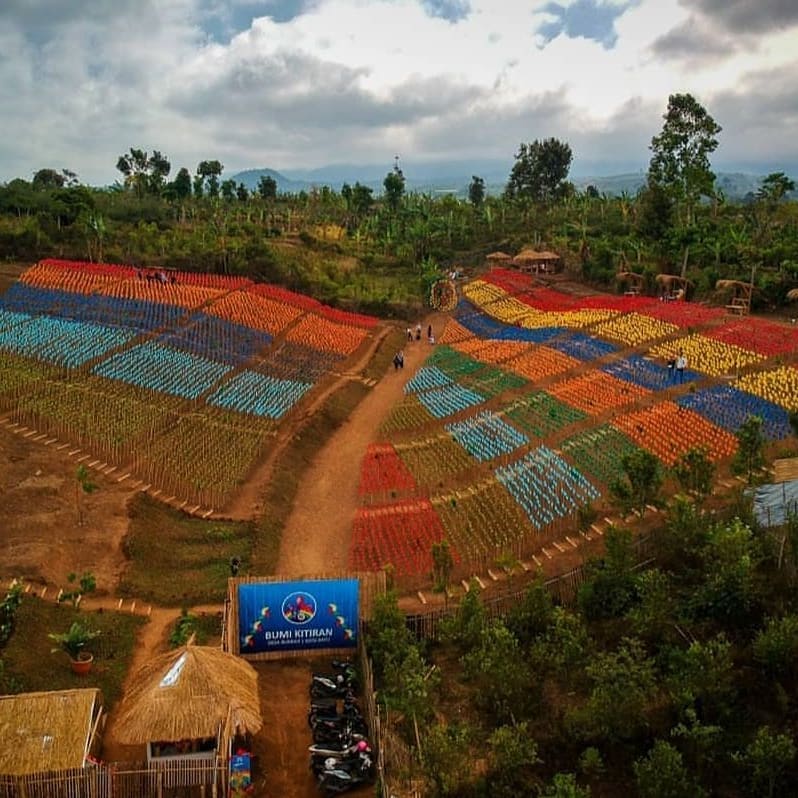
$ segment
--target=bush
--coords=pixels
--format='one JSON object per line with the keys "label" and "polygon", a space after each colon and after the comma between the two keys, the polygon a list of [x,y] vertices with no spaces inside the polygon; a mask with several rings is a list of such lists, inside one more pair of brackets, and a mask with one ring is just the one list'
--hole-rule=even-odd
{"label": "bush", "polygon": [[798,661],[798,615],[787,615],[781,618],[771,618],[767,620],[765,628],[757,633],[753,646],[754,659],[765,668],[768,673],[775,675],[783,675],[795,672]]}
{"label": "bush", "polygon": [[706,794],[694,782],[684,766],[681,754],[673,745],[659,739],[646,756],[634,763],[634,769],[640,798],[684,798],[688,796],[698,798]]}

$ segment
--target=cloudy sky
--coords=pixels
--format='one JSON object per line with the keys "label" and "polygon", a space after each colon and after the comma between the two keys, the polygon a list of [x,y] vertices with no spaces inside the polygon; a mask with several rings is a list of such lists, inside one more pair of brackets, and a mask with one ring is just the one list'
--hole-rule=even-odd
{"label": "cloudy sky", "polygon": [[221,159],[227,175],[247,167],[298,168],[340,163],[384,164],[387,170],[397,152],[406,166],[430,160],[511,159],[520,142],[553,135],[570,141],[576,156],[573,174],[608,173],[648,166],[650,140],[660,129],[669,93],[692,92],[723,127],[714,166],[764,172],[798,166],[798,0],[1,0],[0,5],[0,181],[31,176],[40,167],[71,168],[88,184],[113,182],[117,157],[132,146],[164,152],[174,166],[195,169],[199,159]]}

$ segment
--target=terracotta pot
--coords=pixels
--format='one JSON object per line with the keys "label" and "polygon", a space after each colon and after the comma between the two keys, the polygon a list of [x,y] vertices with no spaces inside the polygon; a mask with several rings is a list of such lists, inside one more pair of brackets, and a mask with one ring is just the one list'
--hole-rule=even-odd
{"label": "terracotta pot", "polygon": [[71,664],[72,670],[75,674],[83,676],[87,675],[91,669],[93,661],[93,655],[88,652],[82,652],[78,654],[77,659],[72,659]]}

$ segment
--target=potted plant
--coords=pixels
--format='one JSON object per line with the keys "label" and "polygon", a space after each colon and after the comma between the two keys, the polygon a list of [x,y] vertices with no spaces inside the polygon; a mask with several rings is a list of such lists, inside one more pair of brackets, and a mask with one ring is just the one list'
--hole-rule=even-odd
{"label": "potted plant", "polygon": [[90,671],[94,655],[84,650],[87,643],[99,636],[101,631],[92,631],[88,629],[79,621],[74,621],[66,633],[49,633],[49,638],[58,644],[58,648],[54,648],[53,651],[63,650],[69,655],[73,672],[80,675],[85,675]]}

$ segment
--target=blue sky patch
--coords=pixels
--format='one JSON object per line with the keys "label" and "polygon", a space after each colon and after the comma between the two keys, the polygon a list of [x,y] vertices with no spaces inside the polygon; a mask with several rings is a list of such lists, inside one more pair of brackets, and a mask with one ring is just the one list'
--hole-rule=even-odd
{"label": "blue sky patch", "polygon": [[598,0],[578,0],[567,7],[555,2],[550,2],[540,10],[544,13],[555,16],[557,19],[541,24],[537,31],[548,42],[563,33],[570,38],[577,38],[581,37],[594,40],[602,44],[605,49],[612,49],[617,39],[614,23],[634,2],[629,2],[619,5],[606,4]]}
{"label": "blue sky patch", "polygon": [[428,16],[445,19],[452,23],[458,22],[464,19],[469,15],[471,10],[469,0],[421,0],[421,4]]}
{"label": "blue sky patch", "polygon": [[250,28],[255,17],[270,17],[275,23],[285,23],[305,13],[316,4],[316,0],[244,0],[244,2],[229,3],[222,5],[215,5],[208,9],[203,24],[203,28],[207,35],[215,41],[228,42],[237,34]]}

